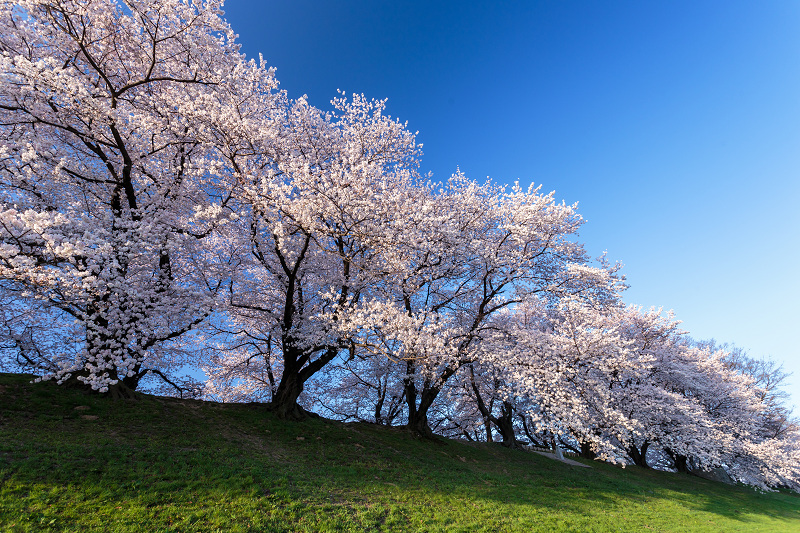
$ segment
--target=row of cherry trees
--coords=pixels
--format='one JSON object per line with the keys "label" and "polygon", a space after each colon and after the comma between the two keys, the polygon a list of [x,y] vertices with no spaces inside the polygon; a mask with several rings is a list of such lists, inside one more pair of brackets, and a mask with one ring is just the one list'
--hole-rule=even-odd
{"label": "row of cherry trees", "polygon": [[[230,401],[266,401],[281,418],[302,418],[310,410],[340,418],[406,426],[415,432],[571,448],[587,456],[686,470],[722,467],[735,479],[762,486],[799,486],[798,430],[780,400],[781,370],[732,352],[688,341],[671,315],[624,306],[619,297],[625,286],[618,265],[591,259],[575,239],[582,220],[576,209],[539,190],[474,182],[458,172],[445,183],[433,183],[419,172],[420,147],[406,125],[386,115],[383,102],[341,95],[326,113],[279,90],[272,69],[242,56],[216,1],[164,0],[69,0],[1,2],[0,15],[0,365],[125,398],[141,387]],[[179,375],[202,368],[207,383]]]}

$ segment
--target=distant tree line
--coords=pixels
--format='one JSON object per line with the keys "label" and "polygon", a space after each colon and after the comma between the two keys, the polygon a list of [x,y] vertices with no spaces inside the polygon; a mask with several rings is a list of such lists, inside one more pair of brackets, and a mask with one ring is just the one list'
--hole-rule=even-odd
{"label": "distant tree line", "polygon": [[[272,68],[244,57],[217,1],[161,0],[2,0],[0,12],[0,367],[124,398],[140,390],[229,401],[262,401],[281,418],[301,419],[311,411],[335,418],[405,426],[417,434],[562,448],[613,462],[697,472],[721,469],[733,479],[763,488],[800,487],[800,433],[781,388],[786,375],[777,364],[750,358],[739,349],[689,339],[671,314],[624,305],[620,297],[626,286],[619,265],[590,257],[575,239],[582,220],[576,209],[537,189],[471,181],[459,171],[442,184],[419,172],[421,150],[408,126],[385,114],[385,102],[340,94],[327,112],[280,91]],[[206,383],[179,374],[187,369],[202,370]]]}

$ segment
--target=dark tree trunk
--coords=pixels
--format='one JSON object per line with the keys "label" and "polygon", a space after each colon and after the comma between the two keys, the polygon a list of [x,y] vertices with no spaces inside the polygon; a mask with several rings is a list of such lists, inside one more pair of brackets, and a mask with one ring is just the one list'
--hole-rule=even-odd
{"label": "dark tree trunk", "polygon": [[301,375],[302,367],[310,358],[311,353],[305,353],[297,347],[302,344],[292,334],[295,321],[298,317],[298,299],[302,310],[302,288],[299,284],[300,277],[298,273],[307,252],[311,237],[306,233],[303,247],[292,265],[281,253],[277,246],[277,237],[273,236],[276,240],[276,246],[275,250],[286,278],[285,279],[281,341],[284,366],[281,379],[269,405],[270,410],[280,419],[287,420],[301,420],[306,418],[306,412],[296,403],[303,390],[305,379]]}
{"label": "dark tree trunk", "polygon": [[688,456],[678,454],[674,458],[674,465],[677,471],[683,473],[690,473],[688,465]]}
{"label": "dark tree trunk", "polygon": [[492,417],[491,419],[497,428],[503,438],[502,445],[510,448],[517,448],[517,441],[513,424],[513,405],[508,402],[503,402],[501,410],[502,413],[500,417]]}
{"label": "dark tree trunk", "polygon": [[587,459],[592,460],[596,459],[597,455],[595,451],[592,448],[590,443],[586,442],[580,442],[580,456]]}
{"label": "dark tree trunk", "polygon": [[428,437],[432,437],[433,433],[428,423],[427,412],[418,412],[414,418],[409,418],[407,428],[413,433],[418,436]]}
{"label": "dark tree trunk", "polygon": [[384,403],[385,397],[385,391],[379,390],[378,400],[375,406],[374,415],[375,423],[380,425],[384,425],[384,419],[382,413],[382,408]]}
{"label": "dark tree trunk", "polygon": [[[117,400],[132,400],[139,399],[138,393],[136,393],[135,386],[131,387],[126,384],[125,380],[120,380],[114,385],[110,385],[107,393],[110,398]],[[136,380],[136,384],[138,384],[138,380]]]}
{"label": "dark tree trunk", "polygon": [[492,433],[492,425],[490,419],[484,415],[483,420],[486,442],[490,443],[494,441]]}
{"label": "dark tree trunk", "polygon": [[492,424],[496,427],[502,438],[502,445],[511,448],[517,448],[517,442],[515,432],[513,425],[513,405],[508,402],[503,402],[501,408],[501,416],[497,417],[492,414],[493,407],[492,402],[487,406],[482,396],[479,388],[476,382],[474,372],[474,368],[470,363],[469,370],[471,387],[475,396],[477,406],[482,416],[486,430],[487,436],[487,442],[492,442],[492,434],[491,430]]}
{"label": "dark tree trunk", "polygon": [[68,388],[79,389],[87,391],[91,391],[92,390],[90,386],[79,379],[79,377],[84,377],[84,378],[89,376],[89,372],[84,368],[77,372],[73,372],[71,377],[64,381],[62,385]]}
{"label": "dark tree trunk", "polygon": [[688,474],[691,473],[689,467],[689,458],[686,456],[678,453],[668,448],[663,449],[667,455],[672,459],[674,468],[679,472]]}
{"label": "dark tree trunk", "polygon": [[643,466],[643,458],[637,446],[634,444],[629,447],[627,451],[628,455],[633,461],[635,465],[639,466]]}
{"label": "dark tree trunk", "polygon": [[122,384],[127,388],[135,392],[138,388],[142,375],[138,374],[134,374],[136,375],[123,378],[120,382]]}
{"label": "dark tree trunk", "polygon": [[[136,379],[128,378],[120,379],[116,384],[108,386],[108,392],[101,393],[79,379],[79,377],[89,377],[89,370],[83,369],[74,373],[71,377],[63,383],[64,386],[82,390],[88,393],[104,394],[113,399],[118,400],[138,399],[139,395],[136,392],[140,377],[133,376]],[[116,379],[115,375],[110,376]]]}
{"label": "dark tree trunk", "polygon": [[525,415],[519,414],[518,416],[522,423],[522,428],[525,435],[529,440],[531,445],[545,448],[549,446],[545,440],[544,441],[541,435],[535,435],[531,432],[526,420]]}
{"label": "dark tree trunk", "polygon": [[628,449],[628,453],[631,458],[636,465],[644,468],[649,468],[646,455],[649,443],[646,439],[642,445],[641,449],[634,444],[632,444]]}
{"label": "dark tree trunk", "polygon": [[417,390],[413,378],[411,377],[416,370],[412,361],[406,361],[406,369],[407,377],[404,378],[404,390],[408,412],[407,423],[407,427],[411,430],[417,421],[417,408],[416,410]]}
{"label": "dark tree trunk", "polygon": [[493,442],[492,427],[492,417],[491,412],[493,408],[492,403],[487,408],[475,379],[474,368],[472,364],[468,366],[470,377],[470,384],[475,396],[477,406],[481,414],[486,436],[486,441],[490,443]]}
{"label": "dark tree trunk", "polygon": [[[419,394],[419,405],[417,405],[418,392],[414,383],[413,378],[409,377],[404,381],[404,389],[408,413],[408,419],[406,427],[413,433],[419,436],[430,437],[433,433],[428,422],[428,411],[439,392],[437,388],[431,386],[426,382],[422,390]],[[414,371],[413,363],[407,362],[410,377]]]}
{"label": "dark tree trunk", "polygon": [[497,419],[496,426],[501,434],[502,438],[502,445],[506,447],[513,448],[517,448],[517,442],[513,426],[511,420],[504,417]]}
{"label": "dark tree trunk", "polygon": [[269,406],[271,411],[280,419],[298,421],[307,418],[308,414],[297,402],[303,390],[303,384],[297,372],[286,372],[285,370],[272,401]]}
{"label": "dark tree trunk", "polygon": [[[135,392],[138,388],[141,380],[148,372],[148,370],[142,370],[140,365],[137,364],[133,369],[133,375],[123,377],[118,384],[120,390],[127,389],[135,398]],[[175,386],[164,374],[157,370],[153,373],[160,377],[172,385]]]}
{"label": "dark tree trunk", "polygon": [[[428,411],[432,404],[438,393],[437,389],[424,388],[420,396],[420,404],[413,409],[409,409],[409,414],[407,426],[412,432],[420,436],[431,437],[433,433],[429,425],[428,418]],[[407,402],[409,406],[413,402]]]}

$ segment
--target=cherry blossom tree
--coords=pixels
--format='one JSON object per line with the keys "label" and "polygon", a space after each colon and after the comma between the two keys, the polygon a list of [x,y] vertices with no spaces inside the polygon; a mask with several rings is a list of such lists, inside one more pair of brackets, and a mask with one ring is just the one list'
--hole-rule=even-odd
{"label": "cherry blossom tree", "polygon": [[[793,453],[784,453],[793,439],[791,425],[774,424],[776,400],[763,401],[775,393],[782,374],[767,362],[752,361],[740,352],[718,349],[711,343],[692,343],[678,328],[679,322],[655,309],[645,312],[633,306],[617,312],[620,331],[639,360],[635,371],[616,384],[609,403],[633,423],[616,436],[621,452],[626,452],[635,464],[648,467],[648,448],[658,464],[660,457],[669,459],[666,465],[679,471],[723,479],[733,479],[764,488],[779,486],[796,486],[797,476]],[[774,427],[785,427],[786,433],[779,436],[774,433]]]}
{"label": "cherry blossom tree", "polygon": [[127,394],[149,373],[171,381],[166,370],[179,366],[172,343],[208,316],[217,284],[196,268],[198,240],[210,232],[232,191],[218,146],[220,129],[230,134],[254,125],[237,120],[237,88],[256,79],[258,87],[246,97],[269,99],[276,86],[272,73],[261,65],[244,62],[228,25],[220,18],[220,1],[194,2],[182,0],[61,0],[47,1],[0,2],[0,253],[0,275],[4,291],[55,317],[66,350],[51,350],[39,367],[44,379],[84,383],[96,390]]}
{"label": "cherry blossom tree", "polygon": [[228,324],[209,333],[217,347],[207,368],[210,390],[223,390],[230,375],[237,379],[237,394],[254,393],[265,385],[263,376],[278,381],[271,396],[273,411],[282,418],[301,418],[306,415],[297,402],[307,381],[344,352],[356,348],[336,323],[355,320],[364,299],[394,268],[395,239],[406,213],[413,212],[419,190],[414,187],[419,149],[412,134],[403,124],[384,114],[385,103],[356,95],[351,99],[340,97],[333,101],[335,112],[324,113],[300,99],[287,106],[283,115],[275,119],[277,136],[251,144],[253,148],[231,151],[227,155],[241,185],[234,199],[240,219],[220,229],[213,247],[231,249],[230,272],[223,303]]}
{"label": "cherry blossom tree", "polygon": [[[616,268],[603,263],[593,267],[582,247],[571,239],[582,222],[574,207],[556,203],[552,193],[546,196],[533,188],[527,191],[515,186],[510,192],[489,183],[479,185],[457,172],[440,191],[432,191],[419,213],[424,214],[406,221],[405,237],[396,247],[397,263],[403,267],[382,285],[356,342],[406,364],[405,396],[409,429],[421,434],[430,434],[428,414],[446,383],[466,365],[479,361],[483,339],[502,327],[504,313],[533,295],[554,299],[567,294],[591,295],[599,301],[613,298],[620,282]],[[373,342],[371,334],[400,340],[399,346]]]}
{"label": "cherry blossom tree", "polygon": [[517,447],[517,430],[515,426],[516,412],[516,407],[514,399],[508,392],[510,388],[506,382],[504,369],[495,367],[483,368],[474,362],[466,366],[464,378],[482,420],[487,436],[487,440],[491,442],[494,440],[492,435],[493,429],[499,433],[504,447]]}
{"label": "cherry blossom tree", "polygon": [[713,339],[708,341],[689,342],[700,348],[706,348],[712,351],[720,350],[724,353],[723,364],[727,369],[752,379],[752,388],[760,406],[760,426],[759,433],[768,438],[779,438],[788,432],[794,431],[798,423],[792,416],[792,409],[786,405],[789,400],[789,395],[783,388],[791,374],[785,371],[782,365],[772,359],[751,357],[745,350],[740,347],[726,343],[719,346]]}
{"label": "cherry blossom tree", "polygon": [[627,430],[616,435],[622,454],[626,453],[636,465],[648,467],[648,451],[667,451],[677,457],[692,455],[712,463],[715,456],[709,452],[718,436],[714,436],[714,426],[698,398],[703,384],[708,378],[702,367],[708,363],[711,354],[686,348],[684,335],[672,313],[663,314],[661,309],[641,310],[633,305],[615,312],[620,332],[637,361],[636,371],[627,374],[615,384],[612,404],[632,422]]}
{"label": "cherry blossom tree", "polygon": [[527,414],[536,433],[549,433],[554,436],[568,434],[577,439],[582,454],[590,458],[600,456],[612,461],[616,458],[615,437],[631,423],[613,404],[613,393],[616,383],[634,370],[639,362],[632,356],[629,345],[621,336],[614,311],[574,297],[563,297],[552,306],[540,300],[528,300],[516,310],[513,326],[493,341],[492,354],[504,347],[509,380],[517,395],[528,399],[532,408]]}
{"label": "cherry blossom tree", "polygon": [[[782,486],[800,489],[800,480],[796,449],[791,447],[797,442],[797,430],[791,423],[775,425],[774,404],[766,399],[777,392],[770,389],[777,383],[757,370],[767,370],[768,374],[775,370],[774,366],[768,365],[764,366],[754,361],[750,364],[742,354],[701,344],[690,348],[711,353],[702,368],[705,375],[704,388],[696,395],[718,432],[719,438],[710,440],[709,454],[714,454],[716,460],[714,466],[719,465],[735,480],[766,489]],[[688,470],[699,470],[694,463],[695,456],[689,456],[687,463]],[[775,428],[784,426],[784,430],[774,434]],[[703,471],[705,465],[701,463],[698,468]],[[748,367],[757,371],[748,371]]]}

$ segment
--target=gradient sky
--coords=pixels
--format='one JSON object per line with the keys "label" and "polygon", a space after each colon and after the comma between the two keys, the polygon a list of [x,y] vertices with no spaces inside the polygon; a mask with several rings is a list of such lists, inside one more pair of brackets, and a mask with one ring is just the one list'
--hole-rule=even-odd
{"label": "gradient sky", "polygon": [[623,262],[629,284],[626,302],[673,309],[693,338],[735,343],[753,356],[773,358],[795,374],[790,378],[793,403],[800,408],[800,310],[800,179],[800,1],[590,1],[505,2],[342,0],[228,0],[224,10],[248,57],[263,55],[292,99],[307,94],[312,105],[327,109],[337,89],[388,100],[388,113],[406,122],[425,146],[421,169],[444,181],[458,166],[474,180],[540,185],[568,203],[577,202],[586,222],[579,237],[594,256],[606,250],[611,260]]}

